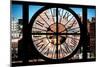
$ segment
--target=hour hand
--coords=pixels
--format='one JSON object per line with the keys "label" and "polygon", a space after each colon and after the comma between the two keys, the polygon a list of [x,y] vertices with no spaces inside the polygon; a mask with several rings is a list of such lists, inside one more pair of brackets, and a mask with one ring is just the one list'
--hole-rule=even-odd
{"label": "hour hand", "polygon": [[51,30],[50,26],[49,28],[48,26],[47,31],[55,32],[52,30]]}

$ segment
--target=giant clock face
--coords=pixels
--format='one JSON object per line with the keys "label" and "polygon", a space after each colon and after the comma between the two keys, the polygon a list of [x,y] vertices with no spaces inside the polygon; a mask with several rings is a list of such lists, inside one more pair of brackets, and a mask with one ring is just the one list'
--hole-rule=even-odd
{"label": "giant clock face", "polygon": [[31,22],[33,22],[32,29],[32,40],[35,47],[38,52],[45,57],[51,59],[61,59],[65,58],[69,56],[75,51],[79,44],[81,35],[80,36],[81,31],[79,23],[77,19],[71,12],[66,9],[53,7],[54,8],[49,8],[42,11],[35,17],[34,21]]}

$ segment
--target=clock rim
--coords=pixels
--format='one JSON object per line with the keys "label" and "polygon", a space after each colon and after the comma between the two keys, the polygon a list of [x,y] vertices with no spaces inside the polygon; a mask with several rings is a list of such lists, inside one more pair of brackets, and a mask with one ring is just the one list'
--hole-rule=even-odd
{"label": "clock rim", "polygon": [[[33,26],[34,22],[38,15],[41,14],[44,11],[51,8],[61,8],[66,10],[69,11],[75,18],[77,20],[80,28],[80,39],[79,42],[76,48],[75,49],[71,54],[63,58],[60,59],[51,59],[51,58],[49,58],[43,55],[42,53],[41,53],[37,50],[37,48],[35,47],[34,43],[33,43],[33,46],[34,46],[34,50],[36,50],[37,55],[39,55],[39,57],[41,57],[41,59],[47,60],[46,61],[50,61],[50,62],[59,62],[59,61],[61,62],[61,61],[68,61],[72,57],[74,56],[74,54],[76,54],[79,48],[81,47],[83,42],[82,41],[83,40],[84,36],[83,36],[84,34],[83,34],[83,31],[84,29],[83,29],[83,25],[79,17],[78,16],[72,9],[70,9],[70,7],[66,7],[66,8],[62,6],[46,6],[41,8],[42,8],[37,11],[32,17],[32,18],[31,18],[30,23],[29,22],[30,32],[32,32],[32,26]],[[31,39],[32,39],[32,35],[31,35]],[[33,41],[32,42],[33,42]]]}

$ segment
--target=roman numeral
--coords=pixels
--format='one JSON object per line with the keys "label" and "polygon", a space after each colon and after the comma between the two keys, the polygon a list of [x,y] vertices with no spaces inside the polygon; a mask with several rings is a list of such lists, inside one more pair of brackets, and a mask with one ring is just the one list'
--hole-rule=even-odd
{"label": "roman numeral", "polygon": [[[62,17],[61,13],[61,9],[58,9],[58,22],[61,23]],[[60,17],[59,18],[59,16],[60,16]]]}
{"label": "roman numeral", "polygon": [[56,8],[50,9],[51,10],[51,14],[54,18],[56,15]]}
{"label": "roman numeral", "polygon": [[58,50],[58,58],[60,58],[60,50]]}
{"label": "roman numeral", "polygon": [[48,56],[50,52],[50,49],[49,48],[43,53]]}
{"label": "roman numeral", "polygon": [[41,50],[42,53],[44,50],[45,50],[49,43],[45,45],[44,46]]}
{"label": "roman numeral", "polygon": [[[62,17],[60,16],[62,16],[61,11],[61,9],[58,9],[58,16]],[[63,11],[63,10],[62,9],[62,11]]]}
{"label": "roman numeral", "polygon": [[39,50],[43,48],[44,44],[39,44],[36,46],[40,49]]}
{"label": "roman numeral", "polygon": [[60,51],[63,57],[68,53],[66,52],[61,46]]}
{"label": "roman numeral", "polygon": [[54,17],[56,17],[56,9],[54,8],[52,9],[50,9],[51,14],[54,24],[56,22]]}
{"label": "roman numeral", "polygon": [[35,45],[38,45],[44,41],[42,39],[40,42]]}
{"label": "roman numeral", "polygon": [[65,44],[63,45],[67,53],[70,53],[71,52],[70,48],[69,48],[67,43],[65,41]]}
{"label": "roman numeral", "polygon": [[71,16],[71,14],[70,13],[66,11],[64,15],[63,16],[64,19],[65,17],[68,21],[69,16]]}
{"label": "roman numeral", "polygon": [[38,50],[42,49],[44,45],[43,40],[41,40],[41,41],[36,44],[36,45],[38,49]]}
{"label": "roman numeral", "polygon": [[70,15],[71,17],[71,15],[72,14],[67,12],[67,19]]}
{"label": "roman numeral", "polygon": [[[74,37],[71,37],[71,42],[70,42],[72,44],[72,46],[74,46],[77,45],[77,40],[74,35]],[[77,36],[76,36],[77,37]]]}
{"label": "roman numeral", "polygon": [[51,54],[52,55],[51,58],[56,58],[55,49],[56,51],[55,47],[56,48],[54,45],[53,50]]}
{"label": "roman numeral", "polygon": [[42,27],[44,26],[44,23],[41,22],[37,20],[36,24]]}
{"label": "roman numeral", "polygon": [[73,38],[72,38],[70,43],[74,46],[75,45],[77,44],[77,41]]}
{"label": "roman numeral", "polygon": [[51,52],[53,53],[52,54],[51,58],[56,58],[56,53]]}
{"label": "roman numeral", "polygon": [[63,17],[64,19],[67,13],[66,11],[65,14],[64,13]]}
{"label": "roman numeral", "polygon": [[61,46],[60,44],[60,49],[58,51],[58,58],[65,57],[67,53]]}
{"label": "roman numeral", "polygon": [[73,51],[75,47],[74,48],[73,43],[72,45],[70,41],[68,41],[68,44],[70,45],[68,45],[71,52]]}
{"label": "roman numeral", "polygon": [[41,16],[39,17],[49,26],[48,22]]}
{"label": "roman numeral", "polygon": [[47,14],[48,13],[44,13],[48,20],[49,19],[50,19]]}
{"label": "roman numeral", "polygon": [[73,15],[68,21],[68,18],[66,19],[67,21],[65,25],[66,25],[73,19]]}

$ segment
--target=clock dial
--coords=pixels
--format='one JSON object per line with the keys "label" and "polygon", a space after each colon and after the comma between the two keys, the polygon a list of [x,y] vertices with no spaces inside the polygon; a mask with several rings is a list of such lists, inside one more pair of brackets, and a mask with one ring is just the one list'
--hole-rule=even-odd
{"label": "clock dial", "polygon": [[39,14],[36,17],[33,23],[32,30],[32,39],[35,46],[38,51],[39,52],[45,57],[51,59],[60,59],[65,58],[73,53],[79,44],[80,38],[80,27],[78,22],[76,18],[72,13],[65,9],[61,8],[56,8],[56,7],[54,8],[50,8],[43,11]]}

